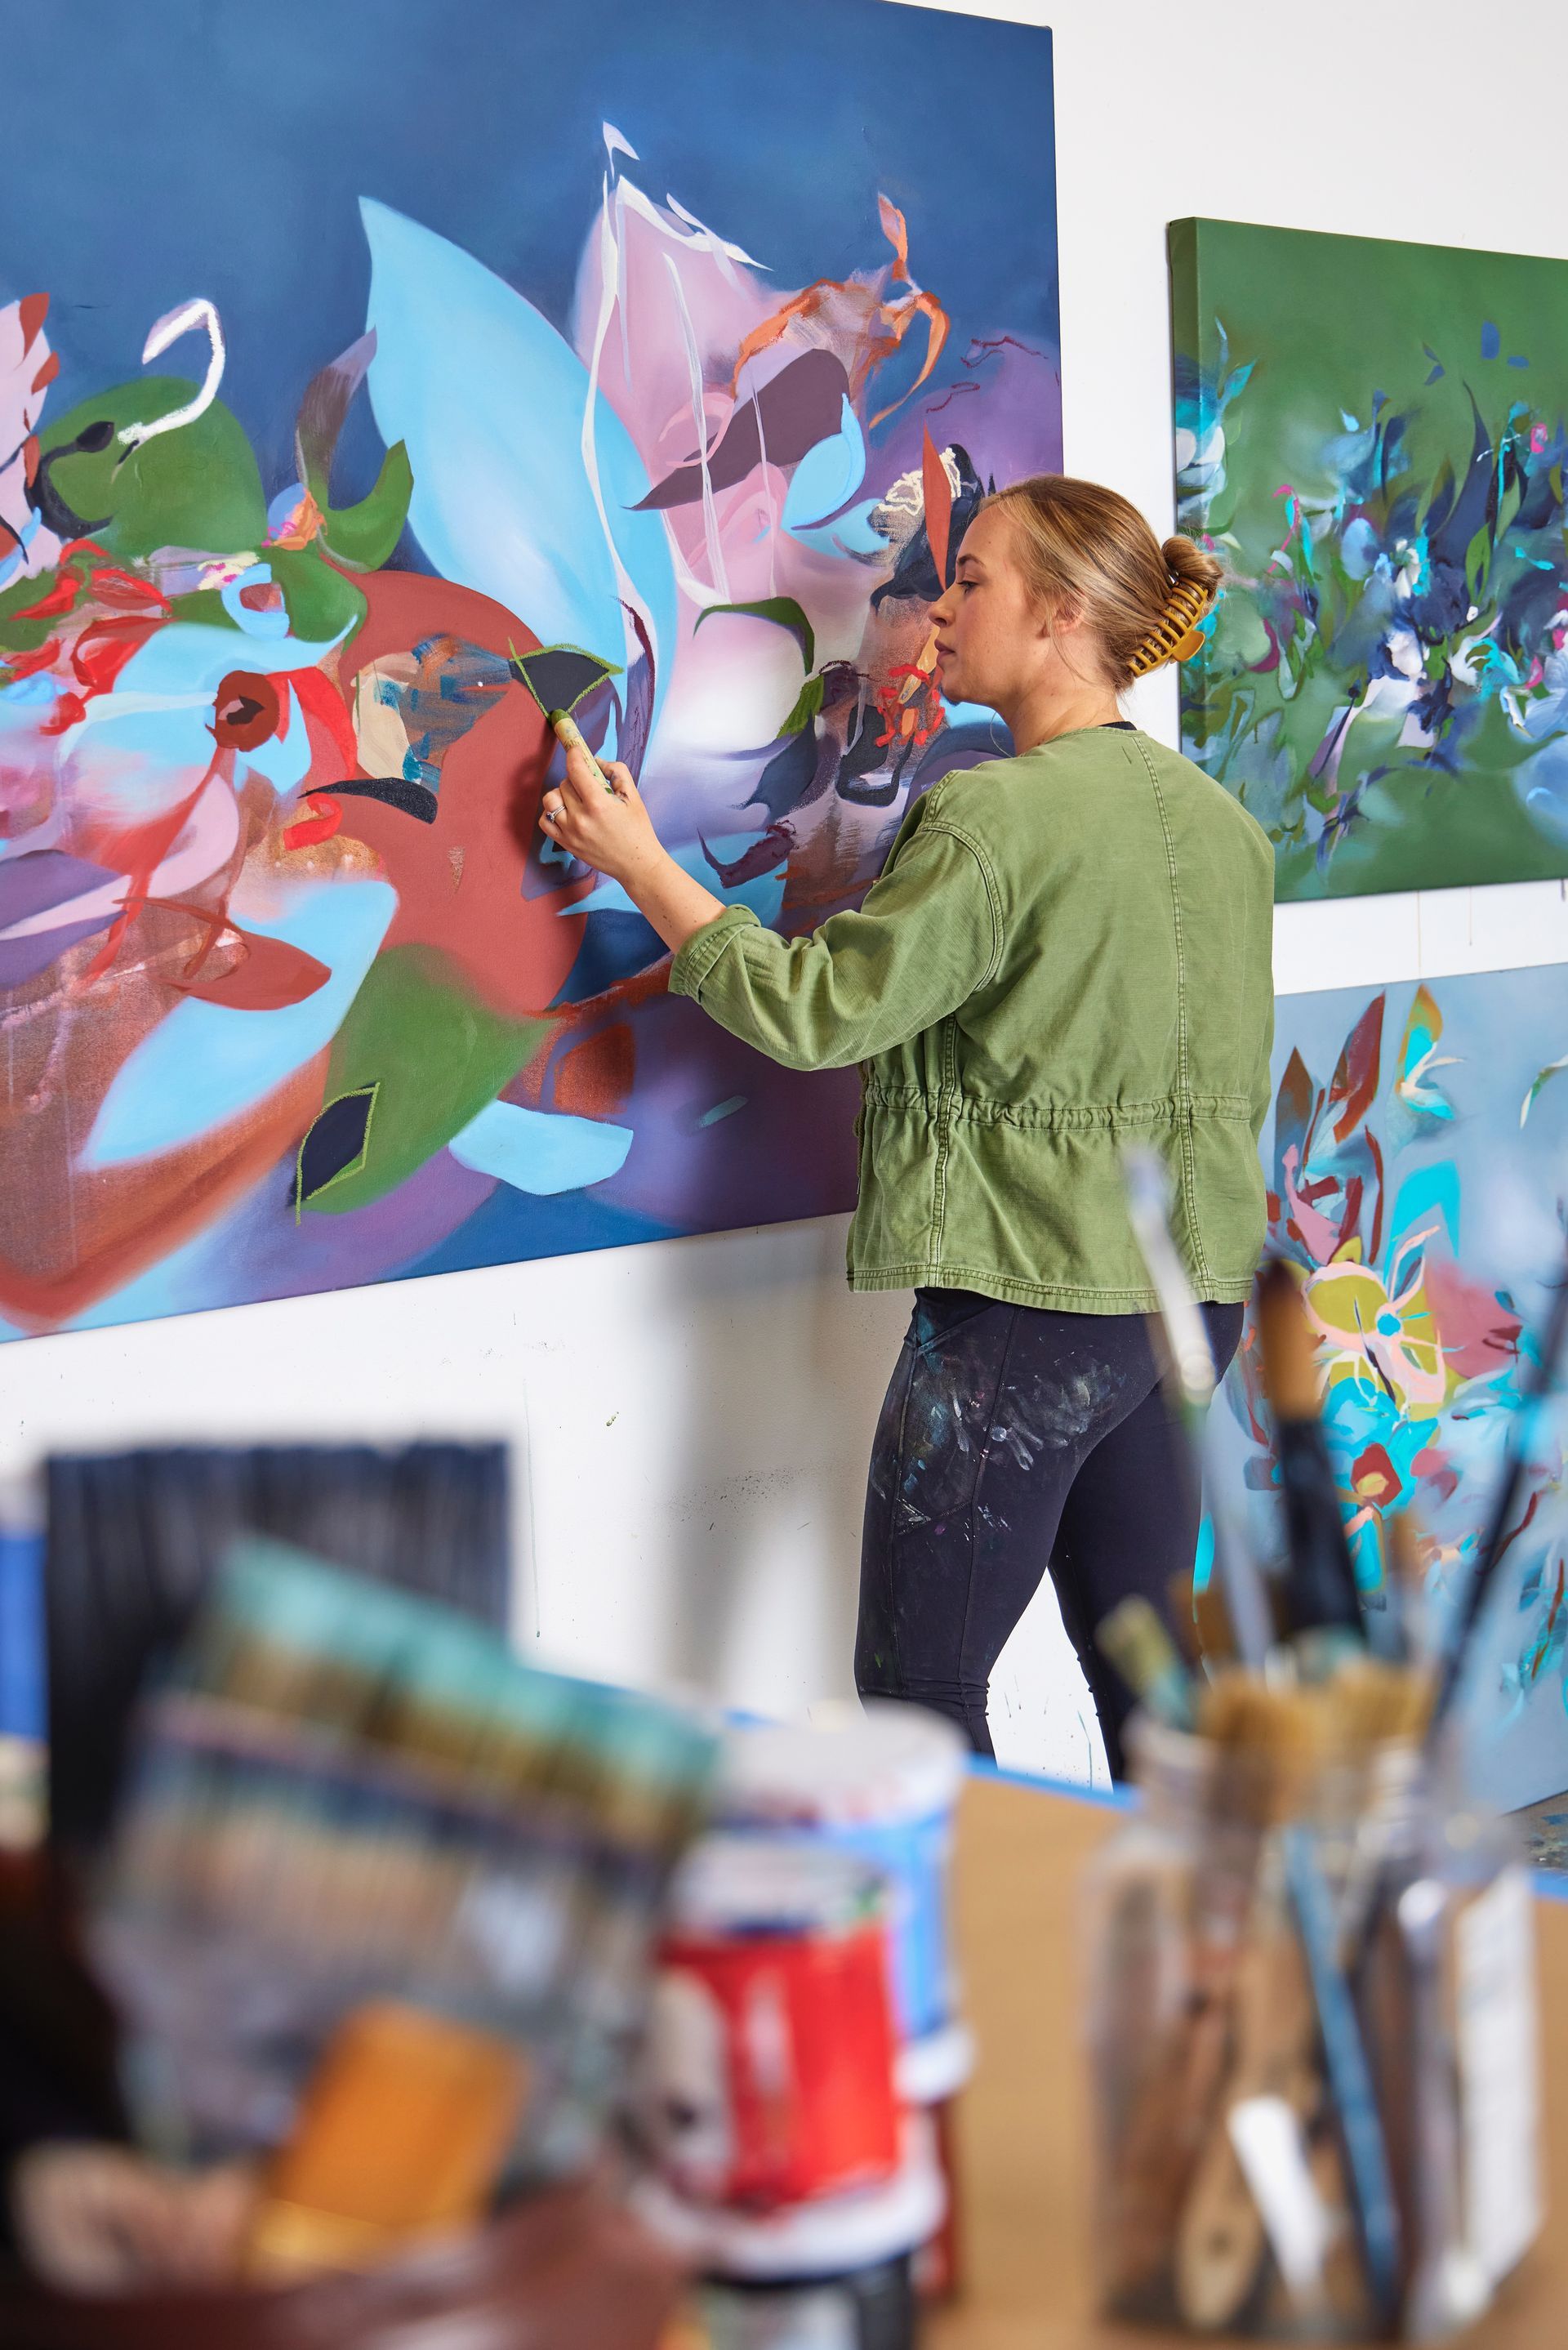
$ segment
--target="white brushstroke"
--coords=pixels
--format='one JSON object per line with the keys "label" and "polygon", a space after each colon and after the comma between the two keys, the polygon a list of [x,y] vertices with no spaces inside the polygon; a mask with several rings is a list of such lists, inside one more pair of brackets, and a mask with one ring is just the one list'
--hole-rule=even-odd
{"label": "white brushstroke", "polygon": [[209,359],[203,381],[193,400],[151,421],[135,421],[120,430],[117,438],[128,449],[187,425],[203,414],[215,399],[225,368],[225,348],[220,316],[214,305],[206,297],[195,297],[164,313],[151,327],[142,349],[141,363],[145,366],[189,332],[203,328],[209,340]]}
{"label": "white brushstroke", "polygon": [[708,432],[699,348],[679,269],[673,256],[667,253],[663,256],[673,287],[685,346],[691,385],[694,425],[701,479],[703,523],[712,586],[722,600],[730,600],[730,589],[722,550],[709,464]]}
{"label": "white brushstroke", "polygon": [[764,504],[768,518],[767,528],[770,597],[777,595],[776,556],[778,517],[774,510],[767,482],[767,457],[763,411],[760,401],[760,390],[753,384],[750,396],[755,411],[759,443],[759,463]]}
{"label": "white brushstroke", "polygon": [[607,173],[603,184],[599,233],[600,236],[599,303],[590,360],[580,444],[583,465],[615,573],[618,597],[622,604],[623,650],[628,675],[641,648],[626,618],[628,607],[640,617],[654,651],[656,679],[660,673],[660,651],[652,616],[628,572],[618,552],[603,494],[597,449],[596,420],[602,357],[619,281],[618,246],[611,222],[611,182]]}
{"label": "white brushstroke", "polygon": [[612,158],[618,153],[623,154],[633,161],[640,161],[637,151],[618,130],[611,123],[606,121],[601,124],[601,131],[607,155]]}
{"label": "white brushstroke", "polygon": [[619,338],[623,381],[629,403],[632,399],[633,375],[628,317],[629,311],[627,248],[624,222],[624,183],[618,180],[616,189],[617,215],[614,234],[617,257],[615,307]]}
{"label": "white brushstroke", "polygon": [[737,244],[722,237],[667,192],[666,206],[677,218],[696,233],[691,243],[706,244],[715,255],[754,269],[766,270],[768,265],[760,263]]}

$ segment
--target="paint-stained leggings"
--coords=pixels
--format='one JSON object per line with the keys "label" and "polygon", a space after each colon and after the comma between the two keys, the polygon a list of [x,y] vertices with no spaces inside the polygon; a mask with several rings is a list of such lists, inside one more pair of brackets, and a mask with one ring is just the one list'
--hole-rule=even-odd
{"label": "paint-stained leggings", "polygon": [[[978,1753],[992,1753],[986,1701],[992,1669],[1049,1568],[1065,1627],[1089,1685],[1114,1777],[1124,1776],[1120,1732],[1133,1700],[1095,1646],[1094,1628],[1121,1598],[1141,1593],[1168,1620],[1168,1580],[1192,1565],[1198,1532],[1196,1506],[1160,1388],[1147,1325],[1141,1315],[1081,1315],[1008,1305],[964,1291],[920,1290],[882,1411],[869,1467],[855,1672],[860,1694],[916,1701],[954,1720]],[[1240,1342],[1243,1307],[1209,1304],[1203,1310],[1218,1368],[1224,1370]]]}

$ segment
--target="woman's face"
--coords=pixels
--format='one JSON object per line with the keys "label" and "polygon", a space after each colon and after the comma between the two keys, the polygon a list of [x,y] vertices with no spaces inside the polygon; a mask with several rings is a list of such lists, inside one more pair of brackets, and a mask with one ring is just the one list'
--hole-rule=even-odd
{"label": "woman's face", "polygon": [[1004,708],[1038,683],[1054,653],[1050,619],[1017,561],[1014,529],[1004,509],[986,508],[975,516],[962,539],[952,583],[930,610],[937,636],[937,681],[948,701]]}

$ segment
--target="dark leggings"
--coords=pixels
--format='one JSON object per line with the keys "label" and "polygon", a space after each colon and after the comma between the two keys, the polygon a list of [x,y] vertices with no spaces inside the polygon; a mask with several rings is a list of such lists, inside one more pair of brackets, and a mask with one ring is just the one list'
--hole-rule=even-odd
{"label": "dark leggings", "polygon": [[[987,1721],[987,1687],[996,1660],[1049,1567],[1064,1624],[1095,1702],[1113,1776],[1125,1775],[1120,1733],[1133,1699],[1095,1646],[1094,1628],[1121,1598],[1140,1593],[1168,1620],[1169,1579],[1192,1566],[1199,1528],[1192,1481],[1179,1455],[1144,1316],[1074,1315],[1000,1303],[969,1292],[920,1290],[873,1442],[865,1521],[855,1677],[861,1694],[912,1700],[950,1717],[980,1754],[993,1752]],[[1242,1306],[1209,1305],[1202,1308],[1219,1370],[1227,1367],[1241,1338]]]}

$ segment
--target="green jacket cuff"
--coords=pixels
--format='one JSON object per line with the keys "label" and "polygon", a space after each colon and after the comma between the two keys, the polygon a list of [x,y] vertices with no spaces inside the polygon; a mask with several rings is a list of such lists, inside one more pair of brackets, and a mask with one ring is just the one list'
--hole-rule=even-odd
{"label": "green jacket cuff", "polygon": [[760,928],[758,917],[749,907],[733,904],[693,934],[676,953],[670,973],[669,992],[698,999],[701,986],[734,936],[743,927]]}

